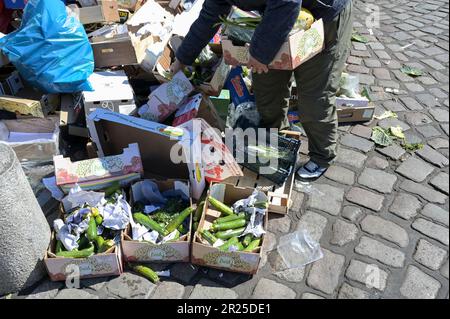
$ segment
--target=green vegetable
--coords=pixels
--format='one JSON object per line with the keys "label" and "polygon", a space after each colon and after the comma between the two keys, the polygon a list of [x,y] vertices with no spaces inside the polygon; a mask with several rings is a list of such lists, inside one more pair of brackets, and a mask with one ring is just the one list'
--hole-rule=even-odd
{"label": "green vegetable", "polygon": [[91,242],[86,236],[87,235],[81,235],[81,236],[78,242],[78,249],[84,249],[90,246]]}
{"label": "green vegetable", "polygon": [[203,239],[205,239],[207,241],[212,245],[218,240],[212,233],[207,230],[202,230],[200,233]]}
{"label": "green vegetable", "polygon": [[85,258],[89,257],[94,254],[94,245],[91,243],[89,247],[83,250],[75,250],[77,249],[70,251],[63,251],[56,253],[56,256],[68,258]]}
{"label": "green vegetable", "polygon": [[252,234],[248,234],[244,237],[243,241],[243,245],[247,247],[252,241],[253,240],[253,236]]}
{"label": "green vegetable", "polygon": [[202,215],[203,210],[205,202],[206,201],[201,201],[198,205],[195,212],[193,219],[196,222],[200,220]]}
{"label": "green vegetable", "polygon": [[258,238],[254,240],[243,250],[249,252],[250,252],[254,250],[259,247],[261,240],[262,239]]}
{"label": "green vegetable", "polygon": [[64,247],[61,241],[59,240],[56,241],[55,252],[56,254],[62,251],[63,251],[63,247]]}
{"label": "green vegetable", "polygon": [[164,237],[168,235],[169,231],[165,229],[155,221],[150,218],[142,213],[134,213],[133,216],[134,221],[148,228],[149,229],[156,231],[161,235]]}
{"label": "green vegetable", "polygon": [[228,222],[239,219],[247,217],[245,213],[241,213],[239,214],[234,214],[223,217],[221,217],[217,219],[212,223],[217,224]]}
{"label": "green vegetable", "polygon": [[226,230],[239,228],[245,226],[247,223],[245,217],[240,219],[239,219],[228,222],[223,223],[213,224],[211,228],[214,231],[222,231]]}
{"label": "green vegetable", "polygon": [[109,197],[113,195],[115,193],[121,190],[120,182],[118,181],[114,181],[113,184],[104,190],[105,196],[105,197]]}
{"label": "green vegetable", "polygon": [[102,253],[108,250],[114,246],[115,244],[114,240],[110,239],[109,240],[105,240],[100,249],[99,253]]}
{"label": "green vegetable", "polygon": [[99,253],[103,246],[105,241],[103,237],[101,236],[96,236],[95,240],[94,241],[96,245],[97,249],[97,253]]}
{"label": "green vegetable", "polygon": [[236,246],[238,251],[243,251],[245,247],[244,248],[243,244],[240,242],[239,241],[237,245],[234,246]]}
{"label": "green vegetable", "polygon": [[177,230],[182,234],[186,233],[187,231],[184,226],[183,224],[182,224],[178,226]]}
{"label": "green vegetable", "polygon": [[233,209],[221,202],[211,196],[208,196],[208,200],[211,205],[215,208],[222,213],[226,215],[230,215],[234,214],[234,213]]}
{"label": "green vegetable", "polygon": [[89,241],[94,241],[97,236],[97,226],[95,218],[91,217],[88,224],[88,228],[86,234],[87,237]]}
{"label": "green vegetable", "polygon": [[188,207],[180,213],[180,215],[176,217],[170,222],[166,228],[166,230],[169,234],[170,233],[176,229],[183,223],[186,218],[192,214],[194,210],[192,207]]}
{"label": "green vegetable", "polygon": [[95,221],[97,225],[97,226],[101,225],[103,221],[103,217],[101,215],[97,215],[96,217],[95,215]]}
{"label": "green vegetable", "polygon": [[174,238],[171,238],[173,239],[166,241],[169,242],[174,242],[179,240],[180,236],[180,232],[177,230],[175,230],[175,234]]}
{"label": "green vegetable", "polygon": [[151,281],[154,283],[160,282],[159,281],[160,279],[158,275],[150,268],[146,266],[140,265],[135,265],[134,267],[133,265],[133,270]]}
{"label": "green vegetable", "polygon": [[412,76],[410,77],[415,77],[423,75],[423,71],[417,68],[412,67],[404,65],[400,70],[402,72],[406,74]]}
{"label": "green vegetable", "polygon": [[355,32],[352,36],[351,40],[355,42],[366,43],[370,42],[369,41],[366,37],[356,33]]}
{"label": "green vegetable", "polygon": [[239,236],[244,232],[245,228],[246,227],[241,227],[243,228],[224,230],[226,231],[221,231],[216,233],[215,236],[220,239],[225,240],[229,239],[232,237]]}
{"label": "green vegetable", "polygon": [[389,146],[393,144],[393,139],[389,131],[381,127],[377,126],[372,129],[372,134],[371,138],[377,145],[384,146]]}
{"label": "green vegetable", "polygon": [[227,242],[220,246],[219,245],[219,250],[226,251],[228,251],[231,246],[235,246],[239,243],[239,239],[236,237],[231,237]]}
{"label": "green vegetable", "polygon": [[199,222],[194,222],[193,224],[193,228],[194,232],[197,231],[199,224]]}

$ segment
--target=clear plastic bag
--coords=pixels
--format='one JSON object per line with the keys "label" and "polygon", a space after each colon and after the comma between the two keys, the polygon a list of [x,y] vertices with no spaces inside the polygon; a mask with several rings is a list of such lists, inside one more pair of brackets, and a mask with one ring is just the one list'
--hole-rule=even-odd
{"label": "clear plastic bag", "polygon": [[358,76],[345,73],[342,73],[340,81],[340,87],[337,95],[340,96],[345,96],[349,98],[355,98],[359,96],[360,96],[359,91],[359,80]]}
{"label": "clear plastic bag", "polygon": [[288,234],[280,238],[279,244],[277,250],[285,265],[288,269],[297,268],[304,266],[323,258],[323,253],[321,249],[320,244],[313,240],[305,230],[298,230],[298,231]]}

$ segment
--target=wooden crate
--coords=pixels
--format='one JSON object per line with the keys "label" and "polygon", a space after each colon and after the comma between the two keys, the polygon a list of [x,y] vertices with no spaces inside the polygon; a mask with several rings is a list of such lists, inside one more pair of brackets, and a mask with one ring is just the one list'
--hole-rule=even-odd
{"label": "wooden crate", "polygon": [[[291,205],[291,195],[295,180],[295,173],[296,169],[294,168],[293,172],[288,178],[284,184],[280,186],[274,185],[274,183],[266,178],[242,166],[240,166],[245,176],[237,177],[231,177],[222,182],[230,185],[231,184],[238,187],[247,188],[253,188],[267,192],[269,200],[269,213],[287,214]],[[288,137],[300,140],[302,135],[298,132],[288,131],[280,131]]]}

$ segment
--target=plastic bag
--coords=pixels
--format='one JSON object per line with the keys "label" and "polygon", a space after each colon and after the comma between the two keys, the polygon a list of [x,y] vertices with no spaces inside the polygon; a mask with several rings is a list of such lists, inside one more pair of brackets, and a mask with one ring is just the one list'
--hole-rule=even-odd
{"label": "plastic bag", "polygon": [[47,93],[71,93],[79,91],[92,91],[92,88],[87,80],[94,68],[93,52],[82,24],[73,16],[68,16],[64,3],[60,0],[30,0],[25,8],[21,25],[18,30],[0,39],[0,48],[18,70],[21,76],[33,86]]}
{"label": "plastic bag", "polygon": [[226,122],[227,127],[234,128],[232,129],[240,128],[244,130],[248,128],[258,128],[260,121],[260,116],[258,111],[254,102],[246,102],[241,104],[236,107],[232,104],[230,105],[228,114],[227,123]]}
{"label": "plastic bag", "polygon": [[288,234],[280,238],[280,242],[277,248],[278,252],[288,269],[297,268],[304,266],[308,264],[316,261],[323,258],[323,253],[319,244],[311,238],[307,232],[303,230],[298,230],[298,231]]}
{"label": "plastic bag", "polygon": [[349,98],[355,98],[361,95],[358,93],[359,89],[359,80],[358,76],[345,73],[342,73],[340,81],[340,87],[337,96],[345,96]]}

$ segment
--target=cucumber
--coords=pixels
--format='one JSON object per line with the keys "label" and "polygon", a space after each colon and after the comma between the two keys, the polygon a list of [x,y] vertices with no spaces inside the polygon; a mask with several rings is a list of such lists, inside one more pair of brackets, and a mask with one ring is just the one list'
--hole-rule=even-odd
{"label": "cucumber", "polygon": [[240,251],[244,250],[244,248],[245,248],[241,242],[238,242],[238,244],[234,246],[236,246],[239,252]]}
{"label": "cucumber", "polygon": [[234,213],[233,209],[221,202],[211,196],[208,196],[208,200],[211,205],[216,209],[225,215],[230,215],[234,214]]}
{"label": "cucumber", "polygon": [[89,247],[83,250],[82,250],[62,251],[58,253],[56,253],[56,256],[68,258],[86,258],[92,256],[94,253],[94,245],[91,243]]}
{"label": "cucumber", "polygon": [[252,234],[248,234],[244,237],[243,241],[243,245],[246,247],[251,243],[253,239],[253,235]]}
{"label": "cucumber", "polygon": [[94,241],[97,236],[97,225],[95,220],[96,219],[91,216],[91,217],[88,224],[88,228],[86,234],[87,237],[89,241]]}
{"label": "cucumber", "polygon": [[214,231],[222,231],[232,229],[240,228],[246,225],[247,223],[246,219],[244,218],[240,219],[234,220],[233,221],[215,224],[212,225],[211,228]]}
{"label": "cucumber", "polygon": [[200,233],[203,239],[204,239],[210,243],[212,246],[218,240],[212,233],[207,230],[204,230],[200,232]]}
{"label": "cucumber", "polygon": [[199,224],[199,222],[194,222],[193,224],[193,228],[194,232],[197,231]]}
{"label": "cucumber", "polygon": [[261,240],[262,239],[258,238],[254,240],[244,249],[244,251],[249,252],[253,251],[254,250],[259,247]]}
{"label": "cucumber", "polygon": [[94,241],[96,245],[97,251],[97,253],[100,253],[103,245],[104,245],[105,240],[104,239],[102,236],[97,236]]}
{"label": "cucumber", "polygon": [[217,248],[222,251],[228,251],[231,246],[237,246],[238,242],[239,244],[239,239],[236,237],[231,237],[227,242]]}
{"label": "cucumber", "polygon": [[238,219],[245,218],[246,216],[246,214],[245,213],[241,213],[239,214],[234,214],[223,217],[221,217],[217,219],[212,223],[217,224],[228,222]]}
{"label": "cucumber", "polygon": [[239,236],[244,232],[245,228],[246,227],[241,227],[243,228],[224,230],[226,231],[221,231],[216,233],[215,236],[220,239],[225,240],[229,239],[236,236]]}
{"label": "cucumber", "polygon": [[196,222],[198,222],[201,218],[205,202],[206,201],[201,201],[198,205],[195,212],[193,219]]}
{"label": "cucumber", "polygon": [[182,224],[187,217],[192,214],[194,210],[192,207],[189,207],[184,210],[169,223],[166,228],[166,231],[169,233],[173,232],[178,227]]}
{"label": "cucumber", "polygon": [[135,265],[137,266],[133,266],[133,270],[139,274],[143,276],[148,279],[154,283],[158,283],[160,279],[158,275],[150,268],[146,266],[140,265]]}
{"label": "cucumber", "polygon": [[157,231],[158,233],[164,237],[168,235],[170,233],[169,232],[156,222],[143,213],[134,213],[133,216],[134,221],[148,228],[149,229]]}

